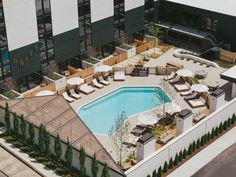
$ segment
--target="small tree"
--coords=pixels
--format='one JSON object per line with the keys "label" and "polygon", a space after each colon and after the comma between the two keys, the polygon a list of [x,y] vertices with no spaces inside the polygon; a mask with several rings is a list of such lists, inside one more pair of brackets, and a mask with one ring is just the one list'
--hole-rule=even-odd
{"label": "small tree", "polygon": [[184,149],[183,154],[183,159],[185,159],[187,155],[187,151],[188,150]]}
{"label": "small tree", "polygon": [[207,135],[207,142],[209,142],[211,138],[210,132],[208,132]]}
{"label": "small tree", "polygon": [[157,177],[157,174],[155,169],[152,174],[152,177]]}
{"label": "small tree", "polygon": [[26,139],[27,135],[27,122],[24,118],[23,115],[21,115],[20,120],[20,127],[21,135],[22,139],[26,142],[26,141],[27,137]]}
{"label": "small tree", "polygon": [[232,119],[228,118],[227,123],[227,127],[230,127],[231,125],[231,120]]}
{"label": "small tree", "polygon": [[215,129],[215,136],[218,136],[219,132],[219,128],[217,126]]}
{"label": "small tree", "polygon": [[172,156],[169,161],[168,168],[168,169],[172,169],[173,167],[173,161]]}
{"label": "small tree", "polygon": [[81,177],[85,177],[86,176],[86,172],[85,163],[86,155],[85,151],[83,147],[81,147],[79,151],[80,155],[79,154],[80,168],[80,173]]}
{"label": "small tree", "polygon": [[104,167],[102,172],[102,176],[100,177],[110,177],[109,170],[107,164],[107,162]]}
{"label": "small tree", "polygon": [[70,170],[72,165],[73,156],[72,147],[68,139],[67,142],[67,146],[65,154],[66,164],[67,168]]}
{"label": "small tree", "polygon": [[167,162],[165,161],[162,172],[165,173],[167,172],[168,166]]}
{"label": "small tree", "polygon": [[234,113],[231,119],[231,124],[233,125],[235,123],[236,119],[236,117]]}
{"label": "small tree", "polygon": [[54,151],[56,156],[56,160],[59,161],[61,157],[62,153],[62,151],[61,142],[60,137],[58,133],[57,136],[54,142]]}
{"label": "small tree", "polygon": [[195,148],[199,149],[200,147],[200,139],[198,137],[197,143],[197,147]]}
{"label": "small tree", "polygon": [[113,126],[112,127],[109,133],[109,137],[110,137],[115,147],[116,148],[114,148],[117,155],[118,156],[120,165],[122,166],[122,162],[123,152],[125,150],[126,146],[124,146],[123,142],[130,137],[130,127],[131,127],[129,122],[124,120],[127,120],[127,117],[125,112],[123,111],[117,118],[115,121],[115,125]]}
{"label": "small tree", "polygon": [[35,144],[35,132],[34,125],[31,123],[29,123],[28,128],[29,140],[29,144],[33,146],[34,148]]}
{"label": "small tree", "polygon": [[44,136],[44,141],[45,153],[47,158],[50,158],[50,135],[48,131],[47,131],[45,127],[43,128]]}
{"label": "small tree", "polygon": [[45,152],[44,135],[44,127],[42,123],[39,128],[38,143],[38,147],[40,152],[43,153]]}
{"label": "small tree", "polygon": [[223,130],[226,130],[227,128],[227,121],[224,121],[223,126]]}
{"label": "small tree", "polygon": [[188,155],[191,155],[192,153],[192,145],[191,142],[188,148]]}
{"label": "small tree", "polygon": [[157,177],[161,177],[162,175],[162,169],[161,165],[158,169]]}
{"label": "small tree", "polygon": [[20,128],[19,130],[20,126],[19,128],[20,125],[19,122],[20,124],[18,116],[17,117],[16,113],[14,113],[13,120],[13,131],[15,136],[18,137],[19,137],[20,133]]}
{"label": "small tree", "polygon": [[196,143],[197,142],[193,141],[192,146],[192,151],[195,152],[196,150]]}
{"label": "small tree", "polygon": [[91,169],[93,176],[93,177],[97,177],[97,176],[99,169],[98,163],[96,159],[96,155],[94,154],[92,161]]}
{"label": "small tree", "polygon": [[205,145],[204,144],[204,136],[202,136],[201,139],[201,146]]}
{"label": "small tree", "polygon": [[211,134],[211,139],[214,139],[215,135],[215,130],[213,126]]}
{"label": "small tree", "polygon": [[9,106],[7,102],[6,104],[5,108],[5,112],[4,117],[7,130],[8,133],[10,133],[10,129],[11,125],[10,116]]}
{"label": "small tree", "polygon": [[175,166],[178,165],[179,159],[178,152],[175,156],[174,163]]}
{"label": "small tree", "polygon": [[179,153],[179,161],[180,163],[183,159],[183,156],[182,149]]}
{"label": "small tree", "polygon": [[149,29],[149,31],[154,38],[155,36],[154,49],[154,55],[151,57],[155,58],[156,50],[155,49],[157,45],[157,39],[160,34],[160,30],[158,26],[154,25],[155,26],[151,26]]}
{"label": "small tree", "polygon": [[222,133],[223,129],[222,121],[219,126],[219,133]]}

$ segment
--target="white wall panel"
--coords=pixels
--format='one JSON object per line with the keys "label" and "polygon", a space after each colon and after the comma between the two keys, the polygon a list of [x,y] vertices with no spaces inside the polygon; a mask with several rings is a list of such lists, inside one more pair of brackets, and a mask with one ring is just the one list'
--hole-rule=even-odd
{"label": "white wall panel", "polygon": [[179,4],[183,4],[185,5],[194,7],[216,12],[233,16],[236,16],[236,11],[235,9],[236,5],[236,1],[234,0],[199,0],[169,0],[167,1],[174,2]]}
{"label": "white wall panel", "polygon": [[51,8],[52,26],[53,34],[54,36],[71,30],[79,27],[78,16],[78,7],[77,0],[51,0]]}
{"label": "white wall panel", "polygon": [[137,8],[141,6],[144,6],[144,0],[125,0],[125,11],[127,11]]}
{"label": "white wall panel", "polygon": [[38,41],[38,33],[36,15],[35,1],[33,0],[3,0],[3,5],[5,18],[6,28],[8,43],[9,51],[11,51],[22,47],[36,42]]}
{"label": "white wall panel", "polygon": [[91,21],[92,23],[106,18],[114,16],[114,4],[113,0],[90,0],[91,10]]}

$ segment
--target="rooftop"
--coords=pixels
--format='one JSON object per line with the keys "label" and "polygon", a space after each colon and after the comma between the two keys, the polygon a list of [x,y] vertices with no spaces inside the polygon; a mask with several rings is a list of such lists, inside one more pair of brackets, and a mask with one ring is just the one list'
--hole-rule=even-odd
{"label": "rooftop", "polygon": [[220,74],[221,78],[227,80],[231,82],[236,83],[236,65],[232,67],[224,72]]}

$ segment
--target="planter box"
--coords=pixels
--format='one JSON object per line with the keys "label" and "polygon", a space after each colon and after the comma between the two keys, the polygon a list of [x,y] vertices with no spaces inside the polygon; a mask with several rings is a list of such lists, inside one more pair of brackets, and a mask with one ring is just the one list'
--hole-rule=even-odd
{"label": "planter box", "polygon": [[13,90],[11,90],[2,94],[0,94],[0,98],[1,97],[5,99],[10,99],[23,98],[23,95]]}
{"label": "planter box", "polygon": [[88,68],[92,66],[96,67],[102,63],[101,61],[95,58],[91,57],[87,58],[86,58],[82,60],[82,68]]}
{"label": "planter box", "polygon": [[53,74],[48,76],[44,76],[44,78],[46,81],[46,82],[50,83],[54,83],[55,85],[55,90],[59,90],[65,88],[66,86],[66,77],[59,74],[55,72],[53,72]]}
{"label": "planter box", "polygon": [[136,47],[135,46],[131,46],[126,44],[121,44],[123,45],[118,45],[120,46],[116,47],[117,51],[123,51],[127,52],[127,58],[130,58],[136,56]]}

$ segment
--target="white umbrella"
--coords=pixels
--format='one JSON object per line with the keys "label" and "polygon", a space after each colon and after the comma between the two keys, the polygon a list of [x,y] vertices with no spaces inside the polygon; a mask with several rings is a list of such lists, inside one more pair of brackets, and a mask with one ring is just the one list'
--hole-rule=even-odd
{"label": "white umbrella", "polygon": [[54,95],[54,92],[49,90],[43,90],[45,91],[41,91],[36,94],[36,96],[45,96]]}
{"label": "white umbrella", "polygon": [[154,125],[159,120],[155,114],[143,114],[138,117],[139,121],[138,123],[139,125],[143,124],[148,125]]}
{"label": "white umbrella", "polygon": [[199,93],[206,92],[210,89],[206,86],[201,84],[193,84],[191,87],[192,90]]}
{"label": "white umbrella", "polygon": [[113,69],[111,68],[113,67],[106,65],[100,65],[96,67],[95,70],[95,71],[100,72],[107,72]]}
{"label": "white umbrella", "polygon": [[79,77],[74,77],[72,78],[71,78],[67,80],[67,84],[72,85],[78,85],[82,83],[84,83],[84,79],[83,79]]}
{"label": "white umbrella", "polygon": [[184,77],[191,77],[195,74],[191,71],[186,69],[183,69],[179,70],[175,73],[177,73],[177,75]]}
{"label": "white umbrella", "polygon": [[175,112],[180,112],[181,111],[181,107],[177,104],[173,102],[168,102],[170,103],[166,103],[165,106],[165,111],[170,114],[177,113]]}

